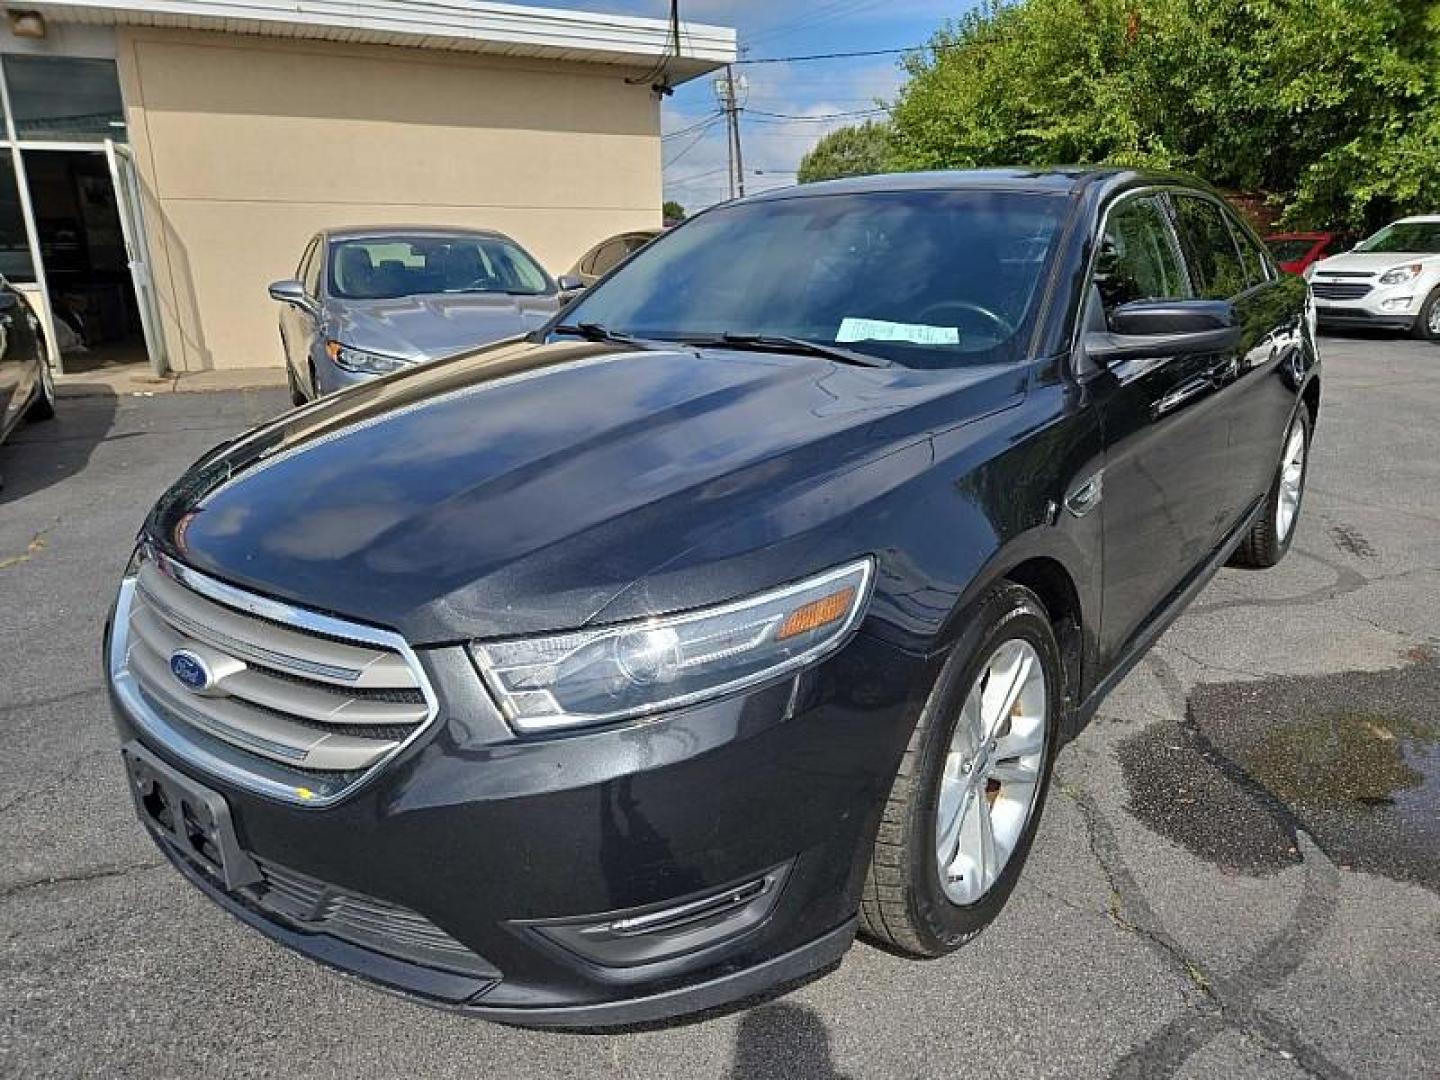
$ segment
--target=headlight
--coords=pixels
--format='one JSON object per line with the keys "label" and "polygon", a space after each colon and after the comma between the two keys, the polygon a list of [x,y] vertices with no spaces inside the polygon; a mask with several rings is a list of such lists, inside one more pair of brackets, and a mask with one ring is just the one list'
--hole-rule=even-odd
{"label": "headlight", "polygon": [[1379,279],[1379,285],[1398,285],[1412,281],[1422,273],[1424,267],[1420,264],[1411,264],[1404,266],[1396,267],[1383,274]]}
{"label": "headlight", "polygon": [[346,370],[358,373],[379,375],[396,371],[410,365],[408,361],[351,347],[334,340],[326,341],[326,352],[336,365]]}
{"label": "headlight", "polygon": [[1312,262],[1303,269],[1302,276],[1307,281],[1311,281],[1313,278],[1318,264]]}
{"label": "headlight", "polygon": [[537,732],[635,717],[700,701],[772,678],[817,660],[837,648],[858,620],[868,599],[873,563],[867,558],[803,581],[738,602],[669,617],[538,638],[472,644],[471,650],[488,686],[511,724],[521,732]]}

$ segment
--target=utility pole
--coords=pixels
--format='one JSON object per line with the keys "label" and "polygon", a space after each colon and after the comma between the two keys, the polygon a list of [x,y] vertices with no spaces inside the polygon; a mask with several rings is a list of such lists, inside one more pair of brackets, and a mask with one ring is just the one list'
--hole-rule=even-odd
{"label": "utility pole", "polygon": [[728,181],[730,198],[745,197],[744,167],[739,124],[739,114],[743,106],[741,97],[748,91],[748,82],[743,76],[737,81],[732,65],[727,65],[724,77],[714,80],[714,86],[716,94],[727,121]]}

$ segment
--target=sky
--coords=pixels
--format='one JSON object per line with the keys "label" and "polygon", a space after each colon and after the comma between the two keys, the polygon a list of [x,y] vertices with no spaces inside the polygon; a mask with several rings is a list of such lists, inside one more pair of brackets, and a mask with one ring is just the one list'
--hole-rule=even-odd
{"label": "sky", "polygon": [[[860,119],[784,120],[759,113],[814,117],[865,110],[892,98],[902,80],[895,56],[826,61],[749,65],[735,68],[749,83],[742,99],[741,131],[747,193],[792,184],[801,158],[825,132]],[[909,47],[925,42],[942,23],[975,5],[969,0],[680,0],[681,20],[736,28],[742,57],[753,58]],[[725,122],[718,120],[707,127],[663,139],[665,197],[693,212],[728,197]],[[710,118],[718,109],[711,75],[680,86],[662,105],[662,128],[665,133],[678,133]],[[665,18],[669,0],[527,0],[540,6],[566,7]]]}

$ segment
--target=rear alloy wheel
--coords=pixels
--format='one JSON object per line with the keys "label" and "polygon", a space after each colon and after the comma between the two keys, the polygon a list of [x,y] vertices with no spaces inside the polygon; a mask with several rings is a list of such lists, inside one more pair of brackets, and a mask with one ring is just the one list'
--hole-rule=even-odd
{"label": "rear alloy wheel", "polygon": [[38,392],[29,407],[25,415],[27,421],[32,422],[48,420],[55,416],[56,408],[56,389],[53,370],[49,362],[47,349],[44,339],[37,336],[37,347],[39,351],[39,364],[40,370]]}
{"label": "rear alloy wheel", "polygon": [[1284,557],[1292,541],[1302,506],[1306,479],[1308,474],[1308,456],[1312,425],[1308,408],[1302,405],[1297,412],[1286,437],[1280,463],[1266,501],[1265,509],[1231,559],[1231,564],[1242,567],[1262,569],[1273,567]]}
{"label": "rear alloy wheel", "polygon": [[1006,582],[983,598],[941,673],[912,736],[888,800],[872,854],[861,910],[862,929],[872,938],[913,956],[934,957],[948,953],[972,938],[999,914],[1016,882],[1033,839],[1048,786],[1059,723],[1063,676],[1053,630],[1043,605],[1031,590]]}
{"label": "rear alloy wheel", "polygon": [[1414,337],[1424,340],[1440,343],[1440,287],[1436,287],[1427,298],[1416,319],[1412,332]]}

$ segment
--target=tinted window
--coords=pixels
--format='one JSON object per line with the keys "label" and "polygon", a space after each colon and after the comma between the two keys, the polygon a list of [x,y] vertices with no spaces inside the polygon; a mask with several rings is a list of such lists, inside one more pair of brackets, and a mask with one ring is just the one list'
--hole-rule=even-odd
{"label": "tinted window", "polygon": [[27,233],[21,207],[11,151],[0,149],[0,275],[13,282],[32,282],[35,278]]}
{"label": "tinted window", "polygon": [[1363,252],[1433,254],[1440,253],[1440,221],[1427,222],[1402,222],[1391,224],[1357,246],[1356,251]]}
{"label": "tinted window", "polygon": [[1106,311],[1126,303],[1147,300],[1179,299],[1188,297],[1189,291],[1175,247],[1163,201],[1154,195],[1126,199],[1114,206],[1109,215],[1096,262],[1095,283]]}
{"label": "tinted window", "polygon": [[554,290],[547,276],[527,253],[506,238],[485,236],[388,236],[336,241],[330,245],[328,277],[331,295],[351,299],[394,298],[421,294],[500,293],[537,296]]}
{"label": "tinted window", "polygon": [[1227,214],[1227,219],[1230,225],[1234,240],[1239,249],[1248,284],[1252,287],[1266,282],[1271,279],[1266,256],[1252,236],[1233,215]]}
{"label": "tinted window", "polygon": [[1050,194],[960,190],[898,192],[783,198],[724,207],[701,214],[638,251],[614,276],[581,299],[566,321],[600,323],[613,330],[655,338],[704,337],[727,332],[797,337],[880,355],[909,366],[934,367],[1008,359],[1018,355],[1035,312],[1043,273],[1067,200]]}
{"label": "tinted window", "polygon": [[123,142],[127,137],[121,92],[115,62],[110,60],[20,55],[6,55],[3,61],[17,134],[20,139],[47,140],[99,140],[107,138]]}
{"label": "tinted window", "polygon": [[1247,276],[1229,227],[1219,206],[1213,202],[1195,196],[1175,195],[1172,199],[1176,214],[1177,228],[1185,253],[1196,295],[1205,299],[1228,299],[1247,289]]}

